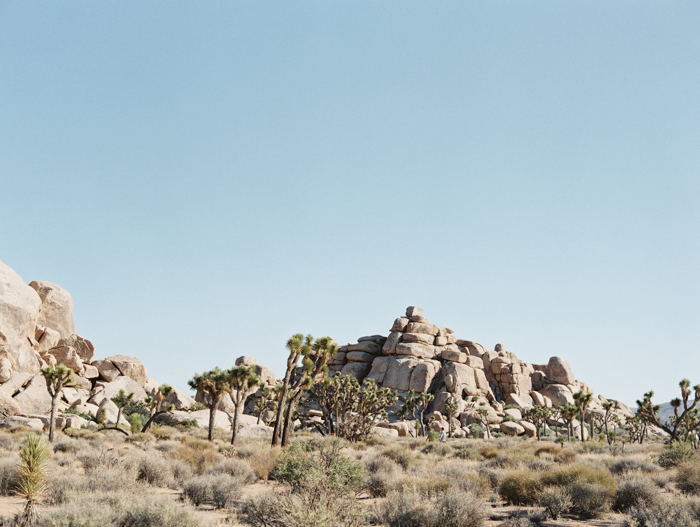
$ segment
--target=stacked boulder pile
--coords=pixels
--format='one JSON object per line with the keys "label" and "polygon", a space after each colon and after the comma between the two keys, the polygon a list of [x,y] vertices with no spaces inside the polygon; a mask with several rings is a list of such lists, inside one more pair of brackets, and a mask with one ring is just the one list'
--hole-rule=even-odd
{"label": "stacked boulder pile", "polygon": [[[27,285],[10,267],[0,261],[0,428],[24,425],[39,431],[48,428],[51,400],[45,380],[39,369],[50,365],[63,364],[74,371],[74,385],[64,389],[58,407],[58,417],[55,424],[58,429],[92,427],[97,423],[65,410],[69,409],[94,419],[103,408],[107,424],[115,424],[119,410],[111,400],[122,389],[126,393],[134,392],[134,401],[143,401],[157,392],[160,385],[155,379],[149,377],[146,367],[138,358],[122,355],[116,355],[99,360],[95,360],[95,348],[92,343],[75,332],[72,295],[58,285],[43,281],[33,281]],[[204,426],[208,425],[208,410],[189,411],[196,403],[195,399],[175,388],[166,401],[174,405],[176,418],[194,419]],[[233,405],[229,397],[221,404],[216,426],[230,431]],[[248,415],[241,420],[241,429],[251,425],[250,431],[255,435],[267,434],[268,430],[260,430],[255,425],[257,420]],[[274,374],[263,366],[256,366],[258,373],[267,385],[275,386]],[[255,364],[254,360],[248,357],[240,357],[235,364]],[[122,416],[120,425],[127,424]]]}
{"label": "stacked boulder pile", "polygon": [[[474,341],[455,338],[454,330],[429,323],[421,308],[410,306],[405,315],[395,320],[387,337],[377,335],[359,338],[357,343],[342,346],[329,363],[330,370],[345,375],[354,375],[359,381],[370,378],[385,387],[398,391],[400,397],[406,396],[409,390],[417,393],[428,392],[435,396],[430,408],[435,429],[449,429],[449,424],[444,416],[446,403],[457,404],[459,419],[452,424],[464,434],[469,434],[468,425],[480,422],[476,411],[481,408],[488,411],[487,421],[509,435],[535,435],[534,427],[525,421],[517,423],[510,419],[504,421],[508,415],[518,421],[522,416],[518,408],[503,408],[517,405],[524,411],[536,405],[550,407],[574,402],[573,394],[580,391],[593,392],[586,384],[576,379],[568,362],[560,357],[551,357],[547,365],[530,364],[522,361],[513,353],[505,350],[500,343],[491,350]],[[607,400],[598,395],[588,407],[593,412],[603,412],[602,404]],[[616,413],[622,416],[632,416],[631,409],[616,400]],[[411,427],[390,423],[391,428],[405,430]]]}

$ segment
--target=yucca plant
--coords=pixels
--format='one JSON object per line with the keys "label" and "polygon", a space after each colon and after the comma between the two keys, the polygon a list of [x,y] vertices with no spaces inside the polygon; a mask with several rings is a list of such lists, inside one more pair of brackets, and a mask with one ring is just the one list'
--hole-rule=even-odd
{"label": "yucca plant", "polygon": [[38,519],[38,513],[36,505],[46,490],[45,482],[47,473],[47,451],[45,442],[37,435],[32,434],[27,437],[21,450],[18,465],[18,483],[15,493],[26,500],[25,509],[15,518],[15,525],[23,527],[32,527]]}

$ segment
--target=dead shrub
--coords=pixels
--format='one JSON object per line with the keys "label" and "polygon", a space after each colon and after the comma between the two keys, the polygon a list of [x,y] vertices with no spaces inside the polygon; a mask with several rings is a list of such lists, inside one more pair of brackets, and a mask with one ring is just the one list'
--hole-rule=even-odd
{"label": "dead shrub", "polygon": [[209,468],[207,472],[209,474],[226,474],[236,479],[240,480],[243,484],[247,484],[255,482],[257,478],[255,471],[251,468],[250,464],[245,461],[237,459],[223,459]]}
{"label": "dead shrub", "polygon": [[166,453],[169,458],[178,460],[189,464],[196,473],[200,475],[219,461],[220,457],[213,445],[207,441],[196,438],[189,438],[179,447]]}
{"label": "dead shrub", "polygon": [[611,464],[609,470],[614,474],[623,474],[628,472],[632,472],[655,473],[660,471],[659,467],[652,463],[646,461],[630,458],[624,458],[616,461]]}
{"label": "dead shrub", "polygon": [[0,495],[4,496],[8,496],[12,495],[19,481],[17,469],[17,458],[13,456],[11,457],[0,460]]}
{"label": "dead shrub", "polygon": [[415,464],[416,459],[413,453],[399,446],[395,446],[383,450],[380,454],[395,462],[405,470],[408,470],[411,466]]}
{"label": "dead shrub", "polygon": [[482,457],[488,460],[497,458],[499,454],[499,449],[496,447],[488,445],[490,446],[485,446],[480,449],[480,453]]}
{"label": "dead shrub", "polygon": [[647,507],[652,505],[658,500],[660,492],[657,486],[649,479],[642,477],[631,477],[620,480],[618,483],[614,508],[619,511],[625,512],[634,506],[642,506]]}
{"label": "dead shrub", "polygon": [[161,487],[167,487],[172,485],[174,481],[171,467],[171,463],[167,460],[159,456],[146,454],[140,457],[136,466],[137,480],[144,481],[150,485]]}
{"label": "dead shrub", "polygon": [[427,454],[435,454],[441,457],[444,457],[452,453],[452,447],[445,443],[437,442],[433,442],[427,444],[421,451],[422,453]]}
{"label": "dead shrub", "polygon": [[366,470],[365,475],[364,487],[372,497],[385,497],[390,491],[396,487],[400,470],[397,464],[385,457],[381,456],[376,456],[364,462]]}
{"label": "dead shrub", "polygon": [[539,497],[539,505],[545,509],[550,517],[555,520],[562,514],[569,511],[573,504],[570,494],[564,489],[553,487],[543,489]]}
{"label": "dead shrub", "polygon": [[693,462],[683,464],[678,467],[678,472],[675,479],[677,487],[684,493],[696,495],[700,494],[700,462],[695,461]]}
{"label": "dead shrub", "polygon": [[594,483],[585,483],[577,482],[567,485],[567,490],[570,494],[572,499],[572,510],[581,515],[588,518],[598,517],[609,511],[614,498],[611,494],[610,490],[602,485]]}
{"label": "dead shrub", "polygon": [[198,506],[207,501],[211,501],[212,491],[212,482],[214,478],[210,476],[197,476],[183,483],[183,497],[191,502],[193,505]]}
{"label": "dead shrub", "polygon": [[221,473],[213,478],[210,482],[210,486],[211,498],[217,508],[224,509],[232,509],[236,501],[241,498],[243,481],[239,478],[237,478],[225,473]]}
{"label": "dead shrub", "polygon": [[554,458],[557,463],[564,464],[569,464],[576,460],[577,454],[574,450],[568,449],[559,449],[557,453],[555,454]]}

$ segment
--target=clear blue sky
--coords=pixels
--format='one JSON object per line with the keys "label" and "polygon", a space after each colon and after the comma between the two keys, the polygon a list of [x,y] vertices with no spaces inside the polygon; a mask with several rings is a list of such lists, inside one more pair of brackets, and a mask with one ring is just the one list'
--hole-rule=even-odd
{"label": "clear blue sky", "polygon": [[230,366],[238,355],[252,355],[281,375],[287,337],[296,332],[333,336],[341,343],[387,330],[408,305],[422,305],[429,320],[491,347],[500,341],[524,361],[542,363],[555,354],[569,359],[577,377],[602,394],[632,402],[652,387],[661,401],[676,396],[681,377],[700,384],[700,4],[696,2],[591,1],[361,2],[38,2],[0,0],[0,258],[27,280],[55,281],[73,294],[77,332],[95,342],[99,358],[118,353],[141,357],[153,377],[182,388],[195,371]]}

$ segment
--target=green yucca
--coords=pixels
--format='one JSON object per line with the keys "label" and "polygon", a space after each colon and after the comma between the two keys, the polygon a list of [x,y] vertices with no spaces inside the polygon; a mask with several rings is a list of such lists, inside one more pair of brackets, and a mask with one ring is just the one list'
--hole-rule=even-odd
{"label": "green yucca", "polygon": [[47,461],[47,453],[46,444],[38,435],[30,434],[26,439],[20,453],[20,459],[18,463],[18,480],[16,494],[27,500],[26,506],[16,519],[17,526],[29,527],[33,526],[38,518],[38,512],[35,504],[40,500],[46,489]]}

